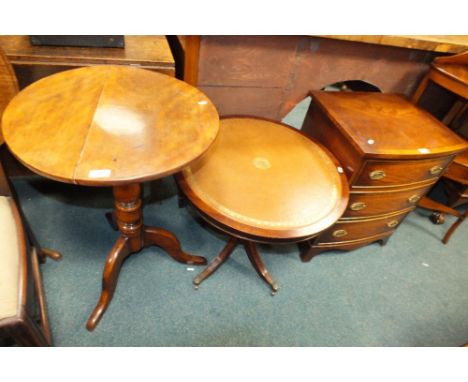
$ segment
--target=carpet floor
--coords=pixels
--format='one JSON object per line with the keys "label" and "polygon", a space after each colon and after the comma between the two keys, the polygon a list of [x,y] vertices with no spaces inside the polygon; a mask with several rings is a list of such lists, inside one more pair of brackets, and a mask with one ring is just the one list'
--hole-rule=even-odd
{"label": "carpet floor", "polygon": [[[52,332],[57,346],[459,346],[468,342],[468,223],[460,226],[446,246],[440,241],[453,218],[449,216],[445,225],[434,225],[428,220],[429,212],[418,209],[408,216],[385,246],[374,244],[349,252],[332,251],[316,257],[309,263],[301,263],[296,245],[262,245],[259,249],[267,268],[281,287],[275,297],[255,272],[242,249],[238,248],[224,265],[196,291],[191,280],[202,268],[178,264],[157,247],[148,248],[131,257],[124,263],[114,298],[96,330],[91,333],[86,330],[85,324],[100,295],[102,271],[106,257],[117,236],[107,223],[103,215],[112,208],[111,189],[72,186],[37,177],[15,179],[14,183],[26,215],[41,244],[63,252],[63,261],[48,261],[42,268]],[[167,228],[177,235],[185,251],[212,259],[226,243],[226,237],[199,223],[189,209],[177,207],[176,187],[171,176],[162,180],[144,184],[144,212],[146,224]],[[284,120],[289,124],[299,126],[307,105],[303,104]]]}

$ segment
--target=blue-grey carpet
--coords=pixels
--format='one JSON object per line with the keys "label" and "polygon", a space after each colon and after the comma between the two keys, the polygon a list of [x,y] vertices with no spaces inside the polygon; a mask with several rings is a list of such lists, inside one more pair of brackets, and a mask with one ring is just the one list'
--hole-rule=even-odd
{"label": "blue-grey carpet", "polygon": [[[129,258],[123,266],[114,298],[98,327],[91,333],[85,329],[86,321],[100,295],[102,270],[108,252],[116,239],[117,233],[111,230],[103,215],[112,208],[111,189],[72,186],[36,177],[14,180],[26,216],[42,245],[62,251],[64,260],[58,262],[48,261],[42,268],[52,330],[56,346],[458,346],[468,342],[468,222],[459,228],[447,246],[440,241],[453,218],[449,216],[445,225],[433,225],[428,219],[429,212],[418,209],[409,215],[384,247],[374,244],[348,253],[335,251],[318,256],[308,263],[301,263],[296,246],[260,246],[260,252],[267,267],[281,288],[276,296],[271,296],[268,288],[255,272],[241,248],[237,249],[226,263],[195,292],[191,280],[203,267],[192,267],[175,262],[155,246]],[[169,178],[145,185],[145,220],[147,224],[167,228],[176,234],[187,252],[213,258],[224,246],[226,238],[199,224],[188,210],[178,208],[174,181]],[[295,119],[289,115],[284,121],[299,127],[305,105],[297,109]]]}

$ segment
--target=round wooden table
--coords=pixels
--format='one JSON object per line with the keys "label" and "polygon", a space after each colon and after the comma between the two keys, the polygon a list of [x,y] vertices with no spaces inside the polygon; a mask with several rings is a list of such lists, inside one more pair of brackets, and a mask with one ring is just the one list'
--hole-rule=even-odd
{"label": "round wooden table", "polygon": [[220,131],[215,143],[203,157],[184,168],[177,178],[181,190],[197,210],[208,222],[231,236],[226,246],[222,251],[194,281],[196,286],[213,273],[230,255],[238,242],[242,243],[253,266],[262,279],[271,287],[273,294],[279,288],[265,268],[256,249],[255,242],[277,243],[284,242],[299,242],[309,240],[335,223],[345,210],[348,200],[348,185],[345,174],[337,161],[328,150],[296,130],[286,125],[262,119],[233,117],[221,120]]}
{"label": "round wooden table", "polygon": [[177,261],[189,264],[206,264],[206,258],[184,254],[176,237],[166,229],[143,226],[141,194],[141,183],[175,173],[205,152],[213,142],[218,132],[219,118],[216,109],[205,95],[194,87],[166,75],[137,68],[120,66],[96,66],[65,71],[40,80],[30,85],[13,98],[3,115],[2,125],[4,138],[10,150],[26,167],[39,174],[58,181],[89,186],[112,186],[115,203],[114,215],[120,235],[109,254],[104,268],[102,291],[100,298],[87,323],[88,330],[94,329],[108,306],[115,290],[122,261],[131,254],[151,245],[160,246]]}

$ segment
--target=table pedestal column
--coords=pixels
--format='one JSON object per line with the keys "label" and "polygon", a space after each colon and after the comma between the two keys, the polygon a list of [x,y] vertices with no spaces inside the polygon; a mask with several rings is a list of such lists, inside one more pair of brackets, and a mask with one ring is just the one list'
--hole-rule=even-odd
{"label": "table pedestal column", "polygon": [[200,265],[206,264],[206,259],[202,257],[189,255],[183,252],[177,239],[172,233],[164,229],[146,226],[143,225],[142,202],[140,197],[141,193],[141,184],[129,184],[131,185],[115,186],[113,189],[115,204],[114,214],[120,235],[110,252],[107,258],[103,273],[102,292],[99,300],[87,323],[87,329],[91,331],[95,328],[106,310],[113,296],[117,283],[118,277],[123,260],[130,255],[139,251],[147,246],[156,245],[162,248],[173,258],[177,261],[182,263]]}

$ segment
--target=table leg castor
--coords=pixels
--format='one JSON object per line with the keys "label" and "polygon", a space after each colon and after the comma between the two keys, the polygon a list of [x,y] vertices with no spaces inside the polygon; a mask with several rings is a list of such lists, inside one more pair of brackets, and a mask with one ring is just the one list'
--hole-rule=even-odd
{"label": "table leg castor", "polygon": [[431,222],[435,224],[440,225],[445,223],[445,217],[443,213],[437,212],[433,212],[430,217]]}

